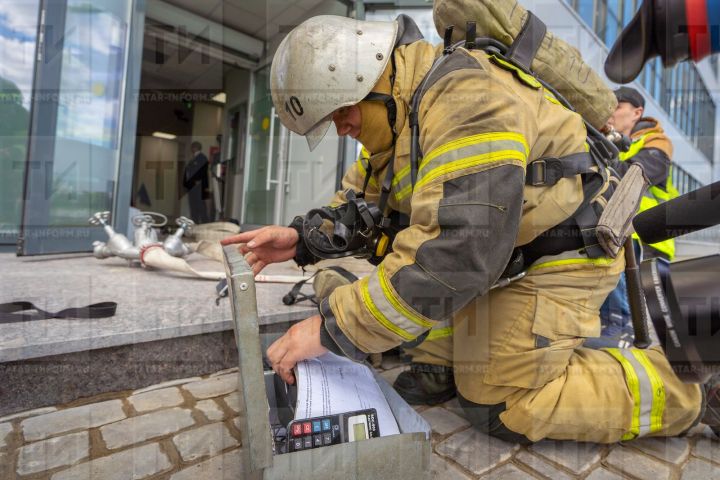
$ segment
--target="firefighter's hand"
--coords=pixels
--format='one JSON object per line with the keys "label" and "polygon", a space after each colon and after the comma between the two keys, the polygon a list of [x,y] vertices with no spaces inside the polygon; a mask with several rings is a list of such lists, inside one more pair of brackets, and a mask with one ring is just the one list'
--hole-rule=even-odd
{"label": "firefighter's hand", "polygon": [[292,228],[279,226],[267,226],[262,228],[245,232],[221,240],[221,245],[240,244],[239,250],[245,257],[247,262],[252,268],[254,276],[258,274],[264,267],[272,263],[282,262],[294,258],[296,251],[296,246],[299,240],[299,236],[296,230]]}
{"label": "firefighter's hand", "polygon": [[288,384],[295,384],[295,378],[292,370],[299,361],[317,357],[329,351],[320,344],[320,331],[322,319],[320,315],[316,315],[294,325],[280,338],[267,349],[267,357],[274,371]]}

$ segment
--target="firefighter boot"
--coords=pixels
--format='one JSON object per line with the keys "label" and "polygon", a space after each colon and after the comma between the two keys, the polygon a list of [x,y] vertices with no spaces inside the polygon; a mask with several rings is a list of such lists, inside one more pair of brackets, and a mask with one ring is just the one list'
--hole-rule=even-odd
{"label": "firefighter boot", "polygon": [[393,385],[394,389],[411,405],[436,405],[452,399],[456,394],[456,388],[452,368],[437,365],[418,363],[410,363],[410,370],[402,372],[397,378]]}

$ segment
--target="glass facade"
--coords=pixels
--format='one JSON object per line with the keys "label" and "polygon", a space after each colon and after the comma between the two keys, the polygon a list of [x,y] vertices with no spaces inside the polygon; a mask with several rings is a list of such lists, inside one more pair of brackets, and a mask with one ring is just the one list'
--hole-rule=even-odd
{"label": "glass facade", "polygon": [[110,0],[96,0],[91,7],[85,0],[68,0],[58,100],[57,122],[55,130],[54,159],[52,169],[52,186],[49,195],[50,216],[47,224],[51,226],[87,226],[87,220],[94,212],[112,210],[116,179],[125,68],[127,33],[130,11],[130,2],[114,2]]}
{"label": "glass facade", "polygon": [[17,0],[0,3],[0,168],[2,172],[0,176],[0,243],[14,243],[19,230],[23,193],[23,186],[30,122],[30,110],[34,73],[36,41],[38,26],[39,0]]}
{"label": "glass facade", "polygon": [[[651,96],[658,102],[675,124],[687,137],[690,142],[696,147],[712,162],[714,155],[714,143],[716,106],[695,65],[688,63],[681,63],[670,69],[664,68],[658,57],[647,64],[637,81],[643,85]],[[633,17],[641,2],[640,0],[566,0],[569,4],[609,48],[622,30]]]}
{"label": "glass facade", "polygon": [[42,37],[38,36],[38,53],[34,60],[35,78],[31,105],[32,113],[25,176],[21,225],[17,240],[18,254],[29,255],[87,250],[92,241],[106,236],[102,229],[88,225],[88,219],[96,212],[113,211],[118,193],[131,185],[132,178],[127,167],[121,171],[120,160],[126,81],[128,70],[128,48],[133,7],[133,1],[95,0],[91,4],[84,0],[62,0],[43,3]]}

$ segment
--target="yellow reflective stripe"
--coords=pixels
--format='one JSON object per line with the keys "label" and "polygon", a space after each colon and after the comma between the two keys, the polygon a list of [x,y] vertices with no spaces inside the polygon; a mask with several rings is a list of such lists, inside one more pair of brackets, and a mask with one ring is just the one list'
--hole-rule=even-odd
{"label": "yellow reflective stripe", "polygon": [[396,199],[399,201],[403,199],[412,192],[412,186],[413,185],[409,184],[408,185],[404,187],[404,188],[397,192],[395,194]]}
{"label": "yellow reflective stripe", "polygon": [[[418,180],[415,187],[419,187],[442,175],[481,164],[510,158],[519,160],[524,163],[530,150],[526,140],[522,134],[511,132],[489,132],[461,138],[444,144],[428,153],[423,159],[419,167]],[[395,197],[399,202],[412,193],[413,189],[410,181],[410,165],[407,165],[396,174],[393,183]]]}
{"label": "yellow reflective stripe", "polygon": [[496,141],[512,141],[521,143],[524,148],[525,156],[529,154],[529,147],[525,138],[522,134],[511,132],[489,132],[474,135],[454,140],[440,146],[428,153],[422,161],[419,167],[420,169],[435,158],[448,152],[454,150],[471,145]]}
{"label": "yellow reflective stripe", "polygon": [[394,193],[395,198],[399,201],[406,197],[412,190],[412,186],[410,176],[409,174],[410,170],[410,165],[407,165],[397,172],[392,183],[392,189]]}
{"label": "yellow reflective stripe", "polygon": [[432,329],[433,323],[422,318],[405,307],[395,296],[392,288],[387,279],[386,272],[384,265],[380,264],[377,271],[377,275],[380,281],[381,288],[385,297],[398,313],[414,322],[416,324],[424,329]]}
{"label": "yellow reflective stripe", "polygon": [[561,106],[563,106],[555,97],[551,95],[546,92],[544,96],[547,100],[554,104]]}
{"label": "yellow reflective stripe", "polygon": [[645,352],[637,349],[625,349],[609,348],[605,350],[620,362],[625,372],[626,380],[634,400],[633,416],[630,430],[623,436],[623,440],[644,436],[662,430],[662,421],[665,405],[665,394],[664,385],[657,371],[650,361]]}
{"label": "yellow reflective stripe", "polygon": [[505,150],[482,154],[460,159],[435,168],[424,174],[421,179],[417,182],[416,187],[419,188],[437,178],[444,175],[463,170],[479,165],[492,163],[503,160],[514,159],[524,164],[527,160],[527,156],[521,152],[514,150]]}
{"label": "yellow reflective stripe", "polygon": [[490,58],[497,64],[503,68],[511,71],[515,73],[519,79],[527,85],[533,88],[538,89],[542,88],[542,84],[533,76],[523,71],[516,66],[494,55],[489,55]]}
{"label": "yellow reflective stripe", "polygon": [[425,340],[430,340],[430,341],[448,337],[453,335],[453,327],[443,327],[445,328],[433,329],[431,330]]}
{"label": "yellow reflective stripe", "polygon": [[543,89],[545,98],[552,103],[560,106],[567,110],[568,110],[566,106],[561,103],[555,96],[552,92],[544,88]]}
{"label": "yellow reflective stripe", "polygon": [[652,392],[652,407],[650,417],[650,433],[660,431],[663,425],[663,417],[666,401],[664,384],[653,364],[652,364],[644,351],[636,349],[630,349],[633,355],[645,370],[650,380]]}
{"label": "yellow reflective stripe", "polygon": [[393,188],[406,178],[410,171],[410,165],[408,164],[397,172],[395,174],[392,184]]}
{"label": "yellow reflective stripe", "polygon": [[636,438],[640,432],[640,387],[638,378],[631,364],[622,354],[618,348],[608,348],[604,350],[614,357],[621,365],[625,373],[626,382],[633,398],[634,404],[630,430],[621,437],[623,441]]}
{"label": "yellow reflective stripe", "polygon": [[377,308],[371,297],[369,290],[369,276],[362,279],[360,286],[362,299],[366,307],[377,321],[387,329],[404,339],[408,341],[417,338],[398,327],[386,318],[384,314]]}
{"label": "yellow reflective stripe", "polygon": [[648,372],[644,368],[637,360],[632,353],[632,349],[621,349],[620,352],[632,367],[638,379],[640,397],[639,432],[638,436],[645,436],[652,432],[650,430],[651,420],[651,415],[653,407],[653,392],[651,383]]}
{"label": "yellow reflective stripe", "polygon": [[615,260],[608,257],[601,257],[599,258],[576,258],[556,260],[532,265],[528,270],[530,271],[545,268],[559,266],[581,264],[589,264],[603,266],[610,266]]}

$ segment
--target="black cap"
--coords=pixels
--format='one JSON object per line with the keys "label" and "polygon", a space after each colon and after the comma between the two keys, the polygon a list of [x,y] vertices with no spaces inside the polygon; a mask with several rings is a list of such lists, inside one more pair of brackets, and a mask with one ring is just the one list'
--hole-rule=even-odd
{"label": "black cap", "polygon": [[643,96],[636,89],[629,87],[623,86],[614,91],[614,92],[618,102],[627,102],[631,104],[636,107],[645,107],[645,100]]}

